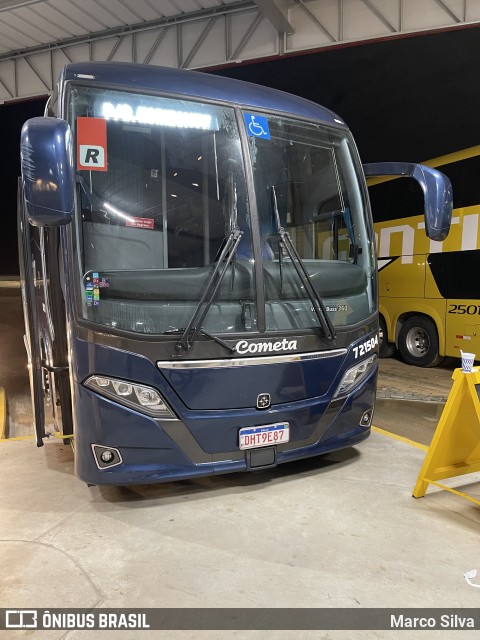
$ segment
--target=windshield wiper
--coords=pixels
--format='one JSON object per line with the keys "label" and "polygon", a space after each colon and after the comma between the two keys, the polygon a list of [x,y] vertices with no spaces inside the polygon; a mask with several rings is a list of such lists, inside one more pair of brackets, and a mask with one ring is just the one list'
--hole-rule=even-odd
{"label": "windshield wiper", "polygon": [[203,322],[212,304],[218,289],[224,278],[231,263],[232,265],[232,272],[231,287],[233,291],[235,272],[235,266],[234,262],[237,248],[243,234],[238,226],[237,217],[237,195],[233,169],[229,169],[226,187],[225,208],[228,213],[228,224],[230,233],[215,264],[215,268],[209,279],[199,302],[189,322],[176,346],[177,351],[186,351],[192,347],[198,334],[202,333],[213,339],[233,352],[229,346],[220,339],[206,332],[202,327]]}
{"label": "windshield wiper", "polygon": [[325,306],[315,287],[311,283],[310,276],[291,239],[289,233],[285,231],[281,224],[276,195],[275,186],[271,186],[272,197],[277,229],[277,235],[279,238],[279,264],[281,283],[283,289],[283,261],[282,252],[284,248],[294,267],[311,301],[313,308],[327,339],[335,339],[336,335],[335,330],[326,310]]}
{"label": "windshield wiper", "polygon": [[[199,328],[197,333],[205,336],[211,339],[226,349],[231,353],[235,353],[235,348],[232,347],[226,342],[220,338],[214,335],[202,328]],[[185,331],[184,327],[179,329],[170,329],[162,333],[165,334],[183,334]]]}
{"label": "windshield wiper", "polygon": [[[208,311],[212,304],[218,289],[236,253],[237,247],[241,239],[243,233],[237,226],[230,234],[221,253],[219,258],[216,263],[214,270],[209,279],[199,302],[189,322],[176,346],[177,351],[186,351],[191,348],[199,332],[215,339],[212,335],[208,334],[202,328],[202,324]],[[229,349],[230,347],[224,343]]]}

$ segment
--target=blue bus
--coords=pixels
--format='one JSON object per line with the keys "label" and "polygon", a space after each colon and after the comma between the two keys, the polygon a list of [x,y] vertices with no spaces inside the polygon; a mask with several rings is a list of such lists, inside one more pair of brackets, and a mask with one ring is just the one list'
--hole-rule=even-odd
{"label": "blue bus", "polygon": [[319,105],[279,91],[205,73],[135,64],[91,62],[65,65],[43,116],[27,121],[22,129],[18,213],[21,282],[36,440],[41,447],[51,422],[62,437],[74,443],[76,475],[90,485],[147,483],[266,468],[351,446],[369,436],[374,408],[379,338],[375,246],[365,175],[412,175],[424,190],[426,235],[439,241],[449,232],[452,193],[448,179],[434,169],[408,164],[361,165],[352,136],[341,118]]}

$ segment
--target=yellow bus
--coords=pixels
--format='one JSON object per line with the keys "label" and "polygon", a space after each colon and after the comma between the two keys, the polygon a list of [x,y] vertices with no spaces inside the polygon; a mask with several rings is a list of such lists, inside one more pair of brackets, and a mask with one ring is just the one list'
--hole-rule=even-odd
{"label": "yellow bus", "polygon": [[462,351],[476,354],[476,359],[480,359],[480,256],[479,247],[480,188],[478,178],[480,167],[480,145],[421,163],[438,169],[449,177],[452,183],[454,208],[450,233],[443,242],[430,241],[424,233],[423,215],[409,215],[422,211],[421,195],[411,180],[373,179],[369,182],[378,254],[381,357],[390,357],[397,348],[406,363],[424,367],[436,366],[446,356],[460,357]]}

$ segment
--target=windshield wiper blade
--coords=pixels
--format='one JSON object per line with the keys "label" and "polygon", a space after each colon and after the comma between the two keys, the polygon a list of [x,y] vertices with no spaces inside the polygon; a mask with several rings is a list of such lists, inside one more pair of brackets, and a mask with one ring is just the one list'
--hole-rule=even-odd
{"label": "windshield wiper blade", "polygon": [[[187,351],[194,343],[199,331],[215,339],[211,334],[207,334],[202,327],[203,322],[208,311],[212,304],[218,289],[236,253],[237,247],[241,239],[243,233],[237,226],[230,234],[204,290],[199,302],[189,322],[176,346],[177,351]],[[229,349],[230,347],[224,343]]]}
{"label": "windshield wiper blade", "polygon": [[325,306],[320,296],[310,280],[310,276],[291,239],[289,233],[285,231],[281,224],[276,195],[275,186],[272,186],[272,197],[277,229],[277,234],[279,238],[279,261],[280,275],[283,288],[282,259],[282,249],[284,247],[312,303],[313,308],[326,337],[332,340],[336,338],[335,330],[326,310]]}
{"label": "windshield wiper blade", "polygon": [[[213,334],[202,328],[199,328],[197,333],[205,336],[211,339],[222,346],[226,349],[231,353],[235,353],[235,348],[232,347],[226,342],[217,336]],[[171,329],[162,333],[165,334],[179,334],[179,333],[183,334],[185,331],[184,327],[180,329]]]}

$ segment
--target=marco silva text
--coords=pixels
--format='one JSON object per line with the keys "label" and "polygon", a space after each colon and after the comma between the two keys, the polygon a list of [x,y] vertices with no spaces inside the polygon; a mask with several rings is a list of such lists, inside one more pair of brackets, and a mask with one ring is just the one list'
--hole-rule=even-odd
{"label": "marco silva text", "polygon": [[439,615],[424,617],[409,616],[402,614],[390,614],[390,628],[395,629],[480,629],[479,620],[472,617],[463,616],[455,614],[437,614]]}

